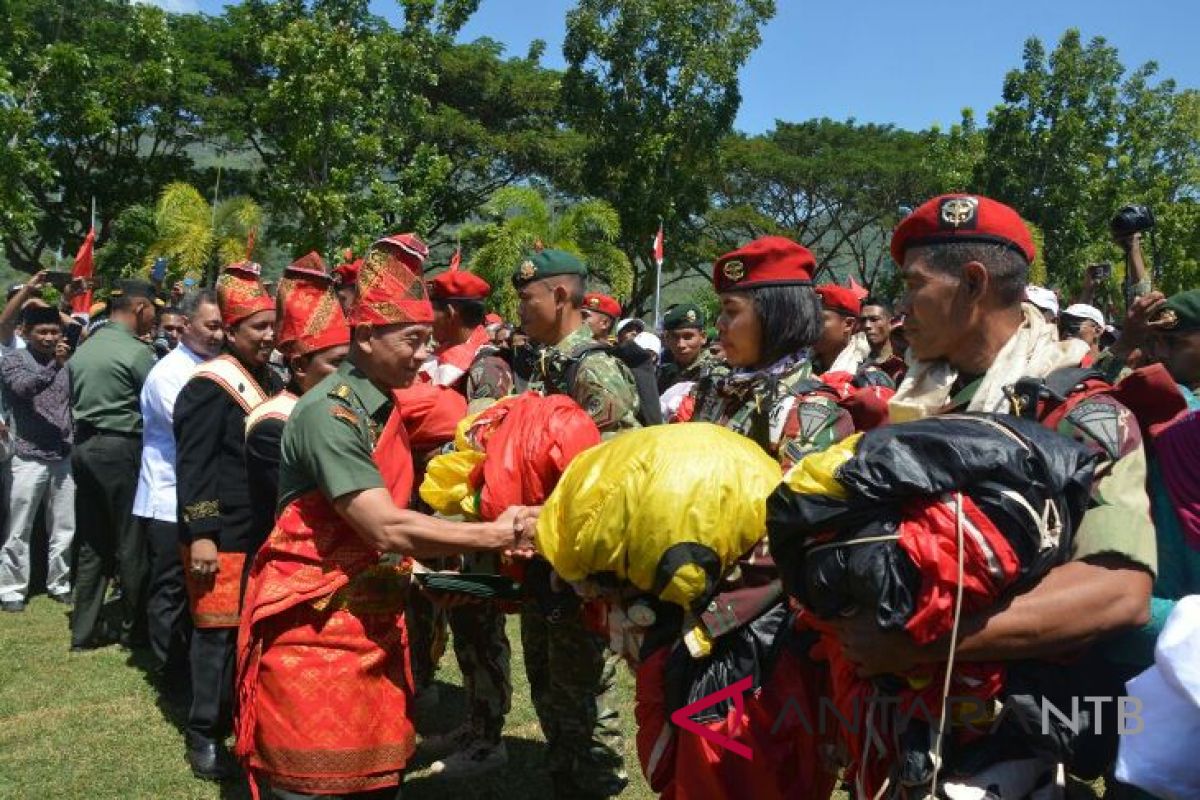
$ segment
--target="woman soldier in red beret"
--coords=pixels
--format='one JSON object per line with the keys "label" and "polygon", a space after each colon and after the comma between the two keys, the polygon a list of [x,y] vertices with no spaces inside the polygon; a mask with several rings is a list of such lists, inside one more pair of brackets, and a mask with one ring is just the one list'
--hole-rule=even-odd
{"label": "woman soldier in red beret", "polygon": [[[830,796],[837,774],[818,726],[819,699],[828,686],[827,669],[807,652],[816,639],[783,600],[777,571],[764,539],[722,578],[699,621],[704,637],[679,637],[644,657],[638,672],[638,752],[652,788],[671,798],[750,796],[755,798],[821,800]],[[763,237],[717,259],[712,277],[722,305],[716,328],[732,373],[701,379],[680,408],[676,421],[711,421],[753,439],[786,470],[809,453],[834,444],[854,431],[852,419],[813,375],[811,348],[822,337],[822,305],[811,284],[816,262],[809,250],[783,237]],[[709,706],[691,719],[753,751],[753,761],[719,750],[698,735],[671,727],[672,712],[748,675],[754,678],[743,709],[731,701]]]}

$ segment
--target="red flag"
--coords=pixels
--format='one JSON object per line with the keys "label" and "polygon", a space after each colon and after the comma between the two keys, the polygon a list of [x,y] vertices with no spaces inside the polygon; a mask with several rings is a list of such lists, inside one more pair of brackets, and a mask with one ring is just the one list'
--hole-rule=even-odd
{"label": "red flag", "polygon": [[858,300],[862,300],[869,296],[869,290],[857,283],[855,279],[851,276],[850,281],[850,290]]}
{"label": "red flag", "polygon": [[[77,253],[72,271],[72,277],[89,279],[93,277],[95,231],[93,226],[89,231]],[[88,289],[87,291],[74,297],[71,302],[73,313],[87,314],[92,303],[92,290]]]}
{"label": "red flag", "polygon": [[661,267],[664,259],[664,236],[662,224],[661,223],[654,239],[653,247],[654,247],[653,253],[656,264]]}
{"label": "red flag", "polygon": [[461,247],[456,247],[456,249],[450,260],[449,267],[449,271],[454,272],[458,271],[461,263]]}

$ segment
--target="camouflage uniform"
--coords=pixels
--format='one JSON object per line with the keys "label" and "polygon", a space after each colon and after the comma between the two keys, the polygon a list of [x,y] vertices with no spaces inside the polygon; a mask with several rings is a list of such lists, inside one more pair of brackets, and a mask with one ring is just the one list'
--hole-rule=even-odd
{"label": "camouflage uniform", "polygon": [[[552,620],[536,603],[527,602],[521,611],[521,638],[532,698],[548,747],[547,761],[558,797],[573,798],[615,796],[627,785],[615,691],[615,677],[618,657],[607,649],[606,640],[586,628],[581,607]],[[622,362],[602,352],[587,356],[577,369],[572,397],[586,410],[606,438],[627,429],[640,427],[636,418],[638,398],[631,374]],[[566,372],[576,354],[594,342],[586,324],[555,345],[542,349],[530,387],[545,394],[567,394]]]}
{"label": "camouflage uniform", "polygon": [[769,454],[778,460],[785,471],[809,453],[824,449],[853,432],[853,422],[830,394],[819,391],[820,383],[814,378],[812,362],[802,358],[773,377],[741,378],[736,374],[711,371],[692,389],[690,411],[681,410],[680,421],[701,421],[712,422],[754,439]]}
{"label": "camouflage uniform", "polygon": [[660,370],[658,389],[662,393],[672,386],[680,383],[689,382],[695,383],[708,374],[717,371],[722,376],[728,373],[728,367],[704,348],[690,366],[683,368],[674,363],[666,365]]}
{"label": "camouflage uniform", "polygon": [[568,391],[567,380],[568,368],[581,351],[594,347],[594,340],[589,328],[585,324],[555,345],[542,348],[528,389],[545,394],[569,394],[590,415],[605,439],[624,430],[640,427],[636,417],[639,401],[632,374],[623,362],[607,354],[597,353],[584,357],[576,371],[573,391]]}
{"label": "camouflage uniform", "polygon": [[465,396],[472,410],[482,400],[498,400],[514,393],[514,377],[513,370],[501,355],[499,348],[491,345],[485,345],[477,353],[466,375]]}

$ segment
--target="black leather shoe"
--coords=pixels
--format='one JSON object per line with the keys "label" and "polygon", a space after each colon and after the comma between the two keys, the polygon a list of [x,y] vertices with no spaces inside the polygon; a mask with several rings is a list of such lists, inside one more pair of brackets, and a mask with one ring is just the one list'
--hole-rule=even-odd
{"label": "black leather shoe", "polygon": [[25,602],[17,600],[19,601],[0,601],[0,610],[10,613],[22,613],[25,609]]}
{"label": "black leather shoe", "polygon": [[188,746],[186,757],[193,773],[197,778],[213,781],[222,781],[234,778],[238,773],[238,767],[234,758],[223,745],[211,740],[193,739]]}
{"label": "black leather shoe", "polygon": [[48,596],[51,600],[69,607],[73,605],[72,595],[70,591],[54,594],[48,594]]}

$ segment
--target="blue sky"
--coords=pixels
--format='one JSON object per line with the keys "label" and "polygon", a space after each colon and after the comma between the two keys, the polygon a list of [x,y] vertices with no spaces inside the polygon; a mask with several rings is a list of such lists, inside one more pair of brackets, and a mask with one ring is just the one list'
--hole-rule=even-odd
{"label": "blue sky", "polygon": [[[1181,87],[1200,88],[1200,0],[1041,0],[896,2],[892,0],[860,0],[856,3],[777,0],[777,14],[763,31],[763,42],[742,70],[743,101],[736,126],[753,134],[771,128],[777,118],[794,121],[823,116],[892,124],[911,129],[956,122],[963,107],[974,107],[980,120],[999,100],[1005,73],[1020,63],[1023,41],[1034,34],[1051,47],[1068,27],[1078,27],[1086,39],[1100,35],[1116,46],[1127,69],[1151,60],[1158,61],[1161,77],[1173,77]],[[570,0],[485,0],[459,37],[467,41],[484,35],[504,43],[512,55],[523,55],[533,39],[547,41],[546,64],[560,67],[565,11],[575,4]],[[156,0],[165,8],[220,13],[221,0]],[[374,12],[395,19],[397,5],[390,0],[372,0]]]}

